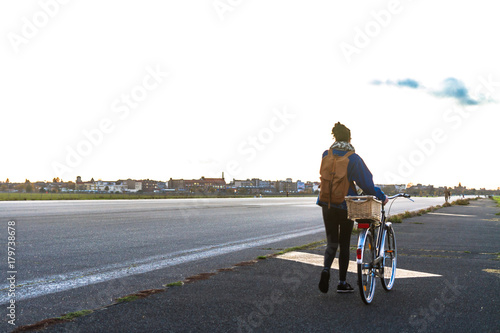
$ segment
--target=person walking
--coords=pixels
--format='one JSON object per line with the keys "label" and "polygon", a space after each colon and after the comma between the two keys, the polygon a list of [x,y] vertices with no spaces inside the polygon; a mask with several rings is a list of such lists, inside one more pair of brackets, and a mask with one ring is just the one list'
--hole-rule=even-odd
{"label": "person walking", "polygon": [[445,185],[444,189],[445,203],[448,203],[449,198],[451,193]]}
{"label": "person walking", "polygon": [[[353,292],[353,288],[346,280],[347,271],[349,263],[350,242],[353,225],[353,221],[347,218],[347,206],[345,200],[339,204],[332,204],[322,201],[318,198],[317,204],[322,207],[322,212],[327,241],[327,247],[324,254],[324,266],[321,272],[320,282],[318,286],[321,292],[327,293],[329,288],[330,270],[338,248],[340,248],[339,253],[339,281],[337,287],[337,292],[342,293]],[[356,185],[363,190],[365,195],[373,195],[385,204],[388,200],[386,196],[379,188],[374,186],[372,174],[369,170],[360,156],[355,153],[355,149],[351,144],[351,134],[349,129],[344,125],[337,121],[332,130],[335,141],[330,148],[323,153],[323,160],[329,153],[330,150],[333,155],[343,156],[351,152],[348,156],[347,177],[350,183],[355,182]],[[350,186],[347,195],[352,196],[358,195],[354,187]]]}

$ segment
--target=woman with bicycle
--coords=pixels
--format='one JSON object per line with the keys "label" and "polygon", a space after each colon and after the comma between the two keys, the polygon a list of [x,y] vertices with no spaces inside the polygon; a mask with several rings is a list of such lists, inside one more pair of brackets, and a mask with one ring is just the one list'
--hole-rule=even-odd
{"label": "woman with bicycle", "polygon": [[[321,206],[327,239],[327,247],[324,256],[324,267],[321,273],[319,288],[321,292],[327,293],[329,288],[330,270],[338,248],[340,247],[339,256],[339,282],[337,288],[338,293],[354,292],[350,284],[346,282],[347,271],[349,263],[350,241],[353,225],[353,221],[347,218],[347,207],[345,201],[340,204],[329,204],[318,199],[317,204]],[[366,195],[374,195],[385,204],[388,200],[386,196],[379,188],[374,186],[372,174],[371,173],[360,156],[354,153],[355,149],[350,143],[351,139],[350,130],[338,121],[333,128],[332,131],[335,141],[330,148],[333,155],[343,156],[351,151],[353,152],[348,158],[347,173],[347,177],[350,183],[355,182],[357,186],[363,190]],[[348,196],[357,196],[355,188],[349,187]],[[328,155],[329,149],[323,153],[323,159]]]}

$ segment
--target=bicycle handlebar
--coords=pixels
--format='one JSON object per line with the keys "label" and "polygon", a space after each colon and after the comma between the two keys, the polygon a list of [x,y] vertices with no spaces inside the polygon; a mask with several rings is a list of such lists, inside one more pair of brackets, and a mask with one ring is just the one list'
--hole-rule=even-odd
{"label": "bicycle handlebar", "polygon": [[405,193],[398,193],[398,194],[391,196],[387,196],[388,199],[394,199],[398,197],[404,197],[408,199],[413,202],[415,201],[412,198],[411,200],[411,196]]}

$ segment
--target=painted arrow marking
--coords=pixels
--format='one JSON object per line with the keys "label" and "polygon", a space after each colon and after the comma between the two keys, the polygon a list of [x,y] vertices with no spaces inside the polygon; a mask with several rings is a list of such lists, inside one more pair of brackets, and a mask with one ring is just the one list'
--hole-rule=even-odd
{"label": "painted arrow marking", "polygon": [[[287,260],[299,262],[312,265],[317,266],[323,267],[323,263],[324,257],[321,255],[314,254],[302,252],[298,252],[292,251],[276,257],[276,258]],[[441,277],[441,275],[422,272],[408,270],[397,268],[396,273],[396,278],[408,278],[431,277]],[[352,273],[357,273],[357,263],[354,261],[350,261],[348,271]],[[338,260],[336,257],[331,267],[338,270]]]}

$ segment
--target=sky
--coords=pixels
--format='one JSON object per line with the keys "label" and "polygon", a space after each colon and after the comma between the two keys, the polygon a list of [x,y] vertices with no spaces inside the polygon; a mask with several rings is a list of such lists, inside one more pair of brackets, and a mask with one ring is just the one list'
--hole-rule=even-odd
{"label": "sky", "polygon": [[154,179],[220,177],[224,171],[225,180],[255,178],[318,181],[321,155],[333,143],[331,128],[339,121],[351,129],[352,143],[379,184],[427,184],[495,189],[500,187],[498,143],[500,118],[500,49],[495,31],[500,31],[500,24],[494,2],[481,0],[471,3],[452,1],[331,1],[279,0],[273,1],[229,0],[175,1],[156,0],[130,1],[25,0],[0,2],[0,99],[1,145],[0,180],[14,182],[52,180],[55,176],[67,181],[81,176],[83,180]]}

